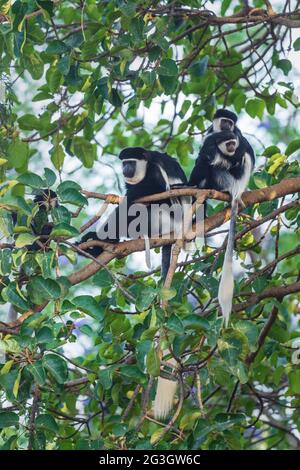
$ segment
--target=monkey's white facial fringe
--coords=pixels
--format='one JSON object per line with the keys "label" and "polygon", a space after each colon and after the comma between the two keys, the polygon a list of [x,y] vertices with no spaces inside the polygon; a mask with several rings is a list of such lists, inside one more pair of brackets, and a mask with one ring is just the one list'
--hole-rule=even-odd
{"label": "monkey's white facial fringe", "polygon": [[126,161],[135,161],[136,163],[136,169],[135,173],[133,177],[124,177],[126,183],[134,185],[137,184],[142,181],[145,177],[147,168],[147,164],[148,162],[144,160],[130,159],[126,159]]}
{"label": "monkey's white facial fringe", "polygon": [[222,120],[225,120],[231,123],[231,128],[226,130],[228,130],[233,131],[234,129],[235,124],[234,123],[231,119],[227,118],[215,118],[213,121],[213,132],[221,132],[222,130]]}
{"label": "monkey's white facial fringe", "polygon": [[227,144],[232,144],[233,140],[231,138],[229,141],[225,141],[219,144],[218,145],[219,150],[225,155],[228,156],[234,156],[236,151],[237,146],[237,142],[235,139],[235,144],[234,148],[231,149],[233,150],[229,150],[227,147]]}
{"label": "monkey's white facial fringe", "polygon": [[[159,377],[158,379],[155,399],[153,403],[153,412],[155,419],[164,419],[168,416],[172,409],[175,395],[177,387],[177,382],[163,378],[164,377]],[[176,361],[173,357],[167,362],[171,365],[176,365]]]}

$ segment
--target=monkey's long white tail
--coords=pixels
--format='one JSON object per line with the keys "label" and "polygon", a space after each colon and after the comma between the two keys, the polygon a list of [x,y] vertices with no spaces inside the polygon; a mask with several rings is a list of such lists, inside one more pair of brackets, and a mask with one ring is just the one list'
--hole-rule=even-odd
{"label": "monkey's long white tail", "polygon": [[231,210],[231,217],[228,238],[225,254],[222,270],[221,279],[219,286],[218,294],[218,298],[225,324],[226,328],[228,325],[232,308],[232,304],[234,288],[233,263],[233,255],[234,247],[235,231],[236,221],[238,210],[238,199],[232,199]]}
{"label": "monkey's long white tail", "polygon": [[[170,412],[173,406],[174,397],[176,392],[177,386],[177,382],[175,381],[166,379],[162,377],[158,377],[157,387],[155,399],[153,403],[153,412],[155,419],[165,419]],[[172,367],[176,366],[176,361],[173,357],[166,362]]]}
{"label": "monkey's long white tail", "polygon": [[144,237],[145,245],[145,259],[147,267],[150,271],[152,268],[151,258],[150,247],[150,243],[149,238],[145,233]]}

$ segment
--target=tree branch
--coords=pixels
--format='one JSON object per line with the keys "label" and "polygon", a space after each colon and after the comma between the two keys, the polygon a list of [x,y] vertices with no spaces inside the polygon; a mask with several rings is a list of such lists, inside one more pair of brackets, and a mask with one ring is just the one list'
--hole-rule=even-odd
{"label": "tree branch", "polygon": [[[279,183],[269,187],[249,192],[245,192],[242,197],[245,207],[258,203],[269,201],[282,197],[288,194],[293,194],[300,191],[300,177],[283,180]],[[135,252],[144,251],[144,239],[132,240],[119,243],[115,245],[110,253],[104,252],[97,258],[102,264],[106,264],[115,258],[127,256]],[[189,195],[197,194],[200,198],[201,193],[207,195],[210,198],[214,194],[221,198],[222,193],[206,190],[184,189],[180,189],[154,195],[148,198],[147,201],[159,200],[170,196]],[[206,219],[204,225],[204,234],[230,220],[231,211],[230,207],[223,210]],[[69,276],[69,281],[74,285],[83,281],[94,275],[100,268],[97,263],[93,262]],[[150,239],[150,244],[151,248],[158,247],[176,242],[172,233],[169,239]],[[229,200],[229,196],[224,194],[222,200]]]}

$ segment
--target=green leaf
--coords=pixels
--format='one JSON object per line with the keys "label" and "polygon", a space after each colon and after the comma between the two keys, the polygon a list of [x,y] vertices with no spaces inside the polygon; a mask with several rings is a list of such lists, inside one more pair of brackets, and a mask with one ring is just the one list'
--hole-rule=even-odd
{"label": "green leaf", "polygon": [[71,215],[67,208],[63,206],[59,206],[52,209],[51,213],[53,220],[54,224],[58,225],[60,223],[65,223],[69,225],[70,225],[71,221]]}
{"label": "green leaf", "polygon": [[277,67],[278,68],[282,70],[285,76],[287,76],[292,69],[292,63],[287,59],[282,59],[278,61],[276,65]]}
{"label": "green leaf", "polygon": [[168,77],[173,77],[178,75],[178,70],[177,65],[175,61],[171,59],[163,59],[161,62],[159,67],[158,70],[159,75],[165,76]]}
{"label": "green leaf", "polygon": [[176,88],[177,88],[178,82],[177,76],[173,77],[171,77],[160,75],[159,78],[160,83],[163,88],[166,95],[170,95],[175,92]]}
{"label": "green leaf", "polygon": [[61,289],[59,284],[55,281],[51,279],[45,279],[41,276],[37,276],[32,278],[31,279],[29,284],[30,288],[38,293],[39,297],[45,300],[52,300],[57,299],[60,297],[61,293]]}
{"label": "green leaf", "polygon": [[43,279],[44,278],[50,278],[52,274],[52,268],[54,264],[55,254],[54,252],[40,252],[35,255],[35,259],[37,262],[42,272]]}
{"label": "green leaf", "polygon": [[132,1],[128,1],[128,2],[120,4],[119,8],[122,13],[129,18],[133,16],[136,10],[137,4],[137,3]]}
{"label": "green leaf", "polygon": [[79,234],[78,230],[70,225],[63,222],[56,225],[51,232],[51,236],[56,237],[71,237],[78,236]]}
{"label": "green leaf", "polygon": [[31,374],[35,380],[40,386],[44,385],[44,384],[46,380],[46,376],[45,371],[43,366],[42,361],[38,360],[32,364],[27,365],[26,368]]}
{"label": "green leaf", "polygon": [[114,283],[112,276],[107,272],[105,270],[101,270],[93,276],[93,284],[101,288],[103,288],[112,287]]}
{"label": "green leaf", "polygon": [[72,189],[77,190],[77,191],[81,190],[81,186],[77,183],[74,181],[66,180],[59,184],[59,185],[57,188],[57,192],[60,193],[67,190]]}
{"label": "green leaf", "polygon": [[21,233],[16,239],[15,245],[17,248],[21,248],[31,244],[40,237],[36,237],[29,233]]}
{"label": "green leaf", "polygon": [[288,331],[285,323],[278,321],[276,322],[278,323],[274,323],[271,328],[268,335],[271,338],[275,339],[279,344],[282,343],[286,343],[289,339],[289,333]]}
{"label": "green leaf", "polygon": [[300,37],[299,37],[294,41],[293,46],[294,50],[296,51],[300,51]]}
{"label": "green leaf", "polygon": [[41,127],[41,124],[39,120],[36,116],[30,114],[26,114],[24,115],[18,119],[18,122],[21,129],[26,130],[33,130],[37,129],[38,131]]}
{"label": "green leaf", "polygon": [[246,103],[246,110],[249,115],[253,118],[258,117],[262,120],[264,112],[265,106],[265,102],[262,100],[258,98],[253,98],[255,99],[249,99]]}
{"label": "green leaf", "polygon": [[157,295],[157,290],[151,287],[147,288],[145,288],[140,291],[137,297],[136,302],[136,306],[139,311],[142,311],[147,309],[150,307]]}
{"label": "green leaf", "polygon": [[59,55],[64,53],[70,50],[69,46],[67,46],[65,42],[58,40],[54,40],[48,44],[48,46],[46,50],[46,53],[52,55]]}
{"label": "green leaf", "polygon": [[76,189],[71,188],[61,191],[60,189],[59,193],[62,203],[69,203],[80,207],[88,204],[88,203],[87,199]]}
{"label": "green leaf", "polygon": [[71,61],[70,60],[70,56],[68,55],[64,55],[66,56],[61,57],[57,64],[57,68],[61,74],[65,75],[69,75],[68,74],[70,70]]}
{"label": "green leaf", "polygon": [[23,60],[24,66],[28,71],[33,79],[35,80],[39,80],[42,78],[44,71],[44,63],[42,59],[41,58],[40,54],[35,51],[32,51],[31,53],[27,55],[23,55]]}
{"label": "green leaf", "polygon": [[155,348],[153,346],[148,352],[146,358],[146,367],[148,372],[151,376],[156,377],[160,375],[160,360],[159,355]]}
{"label": "green leaf", "polygon": [[111,369],[107,368],[108,369],[101,369],[99,372],[99,381],[103,386],[105,390],[111,389],[112,383],[112,373]]}
{"label": "green leaf", "polygon": [[16,288],[16,284],[15,283],[11,283],[7,288],[3,289],[3,294],[5,290],[5,292],[6,298],[7,296],[7,301],[11,303],[19,309],[23,310],[27,310],[29,309],[29,305],[27,301],[19,294]]}
{"label": "green leaf", "polygon": [[220,355],[226,362],[230,366],[236,366],[240,359],[244,360],[249,350],[247,338],[245,334],[240,331],[232,329],[228,329],[217,342]]}
{"label": "green leaf", "polygon": [[75,297],[72,301],[77,308],[81,310],[85,313],[100,321],[104,318],[104,314],[103,309],[100,305],[94,298],[94,297],[86,295],[82,295],[82,296]]}
{"label": "green leaf", "polygon": [[160,297],[161,299],[166,301],[170,300],[175,297],[177,293],[176,290],[177,289],[166,288],[162,288],[160,291]]}
{"label": "green leaf", "polygon": [[195,76],[198,77],[202,77],[205,73],[206,72],[209,60],[209,58],[207,55],[200,60],[194,63],[193,64],[190,68],[190,73]]}
{"label": "green leaf", "polygon": [[289,386],[291,390],[291,392],[296,394],[300,394],[300,369],[296,369],[294,370],[293,370],[288,374]]}
{"label": "green leaf", "polygon": [[131,21],[129,26],[129,30],[132,34],[136,42],[143,40],[144,25],[145,26],[143,19],[140,17],[134,17]]}
{"label": "green leaf", "polygon": [[129,378],[138,382],[146,380],[144,375],[137,366],[133,365],[122,365],[120,368],[120,370],[121,374]]}
{"label": "green leaf", "polygon": [[29,150],[28,143],[23,142],[17,139],[17,140],[13,141],[8,147],[8,159],[9,163],[13,168],[18,169],[23,167],[27,163],[29,156]]}
{"label": "green leaf", "polygon": [[18,181],[23,184],[34,188],[43,188],[45,185],[45,183],[42,178],[38,175],[31,172],[27,172],[22,174],[18,177]]}
{"label": "green leaf", "polygon": [[55,354],[46,354],[43,358],[43,365],[45,368],[51,375],[59,384],[63,384],[67,379],[68,375],[68,371],[66,361],[61,357]]}
{"label": "green leaf", "polygon": [[62,169],[64,162],[65,157],[65,153],[63,148],[61,145],[57,144],[53,146],[50,152],[51,154],[51,160],[55,168],[59,171]]}
{"label": "green leaf", "polygon": [[50,187],[55,183],[56,179],[56,177],[55,172],[48,168],[45,168],[44,171],[44,178],[47,186]]}
{"label": "green leaf", "polygon": [[192,314],[190,315],[189,315],[183,319],[183,324],[185,329],[190,329],[198,331],[209,331],[210,329],[210,323],[204,318],[203,318],[196,314]]}
{"label": "green leaf", "polygon": [[166,325],[169,330],[173,330],[175,332],[180,335],[183,335],[184,333],[184,329],[182,321],[174,314],[168,319],[168,320]]}
{"label": "green leaf", "polygon": [[18,413],[2,411],[0,409],[0,427],[1,429],[13,426],[17,426],[19,423],[19,418],[17,414]]}
{"label": "green leaf", "polygon": [[52,431],[53,433],[57,433],[59,429],[57,424],[54,418],[49,414],[42,414],[38,416],[35,421],[35,426],[39,429],[43,429]]}
{"label": "green leaf", "polygon": [[156,61],[159,57],[162,51],[160,47],[156,46],[150,48],[148,52],[149,60],[152,62]]}
{"label": "green leaf", "polygon": [[248,339],[249,343],[249,344],[255,347],[259,332],[258,326],[255,324],[245,320],[240,320],[236,322],[235,327],[237,329],[240,331],[244,334],[245,334]]}
{"label": "green leaf", "polygon": [[13,395],[16,399],[18,396],[19,389],[21,377],[21,369],[20,371],[19,369],[18,374],[14,383],[13,388]]}
{"label": "green leaf", "polygon": [[[4,249],[0,250],[0,274],[3,275],[9,275],[11,271],[12,266],[12,262],[11,251],[8,247],[7,249]],[[0,223],[0,233],[2,228]]]}
{"label": "green leaf", "polygon": [[224,16],[227,11],[229,7],[232,2],[232,0],[224,0],[222,1],[221,12],[221,16]]}
{"label": "green leaf", "polygon": [[83,165],[87,168],[92,168],[93,164],[97,157],[97,152],[96,145],[91,143],[86,139],[83,137],[79,136],[75,136],[72,141],[72,150],[75,155],[82,161]]}
{"label": "green leaf", "polygon": [[36,332],[36,338],[38,343],[49,343],[54,340],[53,332],[49,327],[43,326]]}
{"label": "green leaf", "polygon": [[58,69],[53,67],[48,70],[46,76],[48,85],[51,92],[53,93],[57,91],[59,87],[63,82],[63,77],[61,73]]}
{"label": "green leaf", "polygon": [[276,145],[272,145],[264,149],[263,154],[265,156],[269,158],[270,157],[277,153],[280,153],[280,151],[279,147],[275,146]]}
{"label": "green leaf", "polygon": [[288,156],[292,155],[295,152],[300,149],[300,139],[296,139],[289,143],[286,149],[285,155],[286,154]]}

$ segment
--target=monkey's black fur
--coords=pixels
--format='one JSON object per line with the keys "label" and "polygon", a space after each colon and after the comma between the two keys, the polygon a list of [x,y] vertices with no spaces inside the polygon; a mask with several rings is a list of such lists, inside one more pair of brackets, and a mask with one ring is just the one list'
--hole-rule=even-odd
{"label": "monkey's black fur", "polygon": [[[225,110],[222,110],[222,112],[216,113],[217,117],[204,141],[190,178],[189,184],[204,189],[213,189],[221,191],[227,191],[231,196],[231,217],[227,243],[222,270],[221,280],[219,286],[218,298],[224,320],[227,328],[231,311],[234,288],[233,263],[233,256],[236,220],[238,212],[238,203],[241,202],[241,196],[247,187],[252,172],[254,167],[255,157],[254,152],[248,141],[243,136],[241,132],[235,125],[236,119],[228,118],[232,121],[226,122],[229,113]],[[216,132],[215,127],[221,127],[224,123],[227,130],[230,125],[233,131],[223,130]],[[225,123],[221,122],[224,116],[224,111],[226,112]]]}
{"label": "monkey's black fur", "polygon": [[229,110],[225,109],[218,109],[215,113],[213,119],[220,118],[226,118],[230,119],[236,124],[238,117],[237,119],[237,115],[233,112]]}
{"label": "monkey's black fur", "polygon": [[[175,186],[186,185],[187,181],[185,174],[177,161],[167,154],[154,151],[147,150],[141,147],[135,147],[122,150],[119,157],[123,165],[123,174],[125,178],[133,178],[136,171],[136,161],[147,161],[145,174],[141,181],[135,184],[126,182],[126,186],[127,208],[129,209],[133,202],[139,198],[163,192],[168,191],[172,185],[172,181],[175,181]],[[119,219],[119,212],[122,208],[122,205],[116,208],[114,213],[116,222],[116,238],[103,240],[108,242],[115,243],[119,242],[120,238],[124,236],[127,238],[128,234],[120,234]],[[163,264],[162,268],[163,274],[163,278],[166,274],[166,259],[170,260],[171,248],[168,246],[164,246],[162,252]],[[91,240],[100,240],[96,232],[90,232],[83,236],[79,244]],[[85,249],[85,251],[92,256],[99,256],[103,251],[102,247],[96,246]],[[130,216],[126,213],[128,224],[136,217]],[[170,199],[158,202],[160,204],[165,203],[170,204]],[[151,227],[149,223],[149,231]]]}
{"label": "monkey's black fur", "polygon": [[[245,151],[249,153],[253,159],[255,159],[253,150],[247,139],[244,136],[239,129],[236,124],[239,117],[233,112],[229,110],[225,109],[218,109],[215,113],[213,119],[213,124],[208,128],[207,132],[207,136],[217,132],[214,128],[214,124],[215,120],[221,119],[221,127],[219,130],[220,132],[225,131],[229,131],[233,132],[238,139],[240,144],[242,147],[241,151]],[[231,125],[228,120],[232,121]]]}
{"label": "monkey's black fur", "polygon": [[[236,139],[236,134],[232,132],[223,131],[216,133],[212,133],[207,136],[201,148],[193,170],[190,177],[189,184],[204,189],[213,189],[221,191],[224,190],[222,179],[224,172],[228,172],[237,180],[243,176],[244,168],[244,156],[247,151],[251,158],[253,165],[255,159],[253,150],[247,140],[242,137],[239,140],[239,145],[235,152],[234,157],[229,156],[220,151],[218,147],[222,142]],[[215,157],[218,152],[226,162],[228,166],[213,164]]]}
{"label": "monkey's black fur", "polygon": [[[57,198],[57,194],[53,191],[47,188],[45,189],[40,189],[38,193],[34,198],[34,203],[38,204],[39,208],[37,212],[34,216],[32,220],[30,225],[33,235],[38,236],[44,236],[37,241],[45,245],[48,241],[43,237],[51,234],[53,223],[49,221],[49,214],[52,208],[58,206]],[[36,241],[32,244],[26,246],[27,250],[32,251],[37,251],[41,249],[41,245]],[[17,213],[13,211],[12,216],[13,224],[16,225],[17,221]]]}

